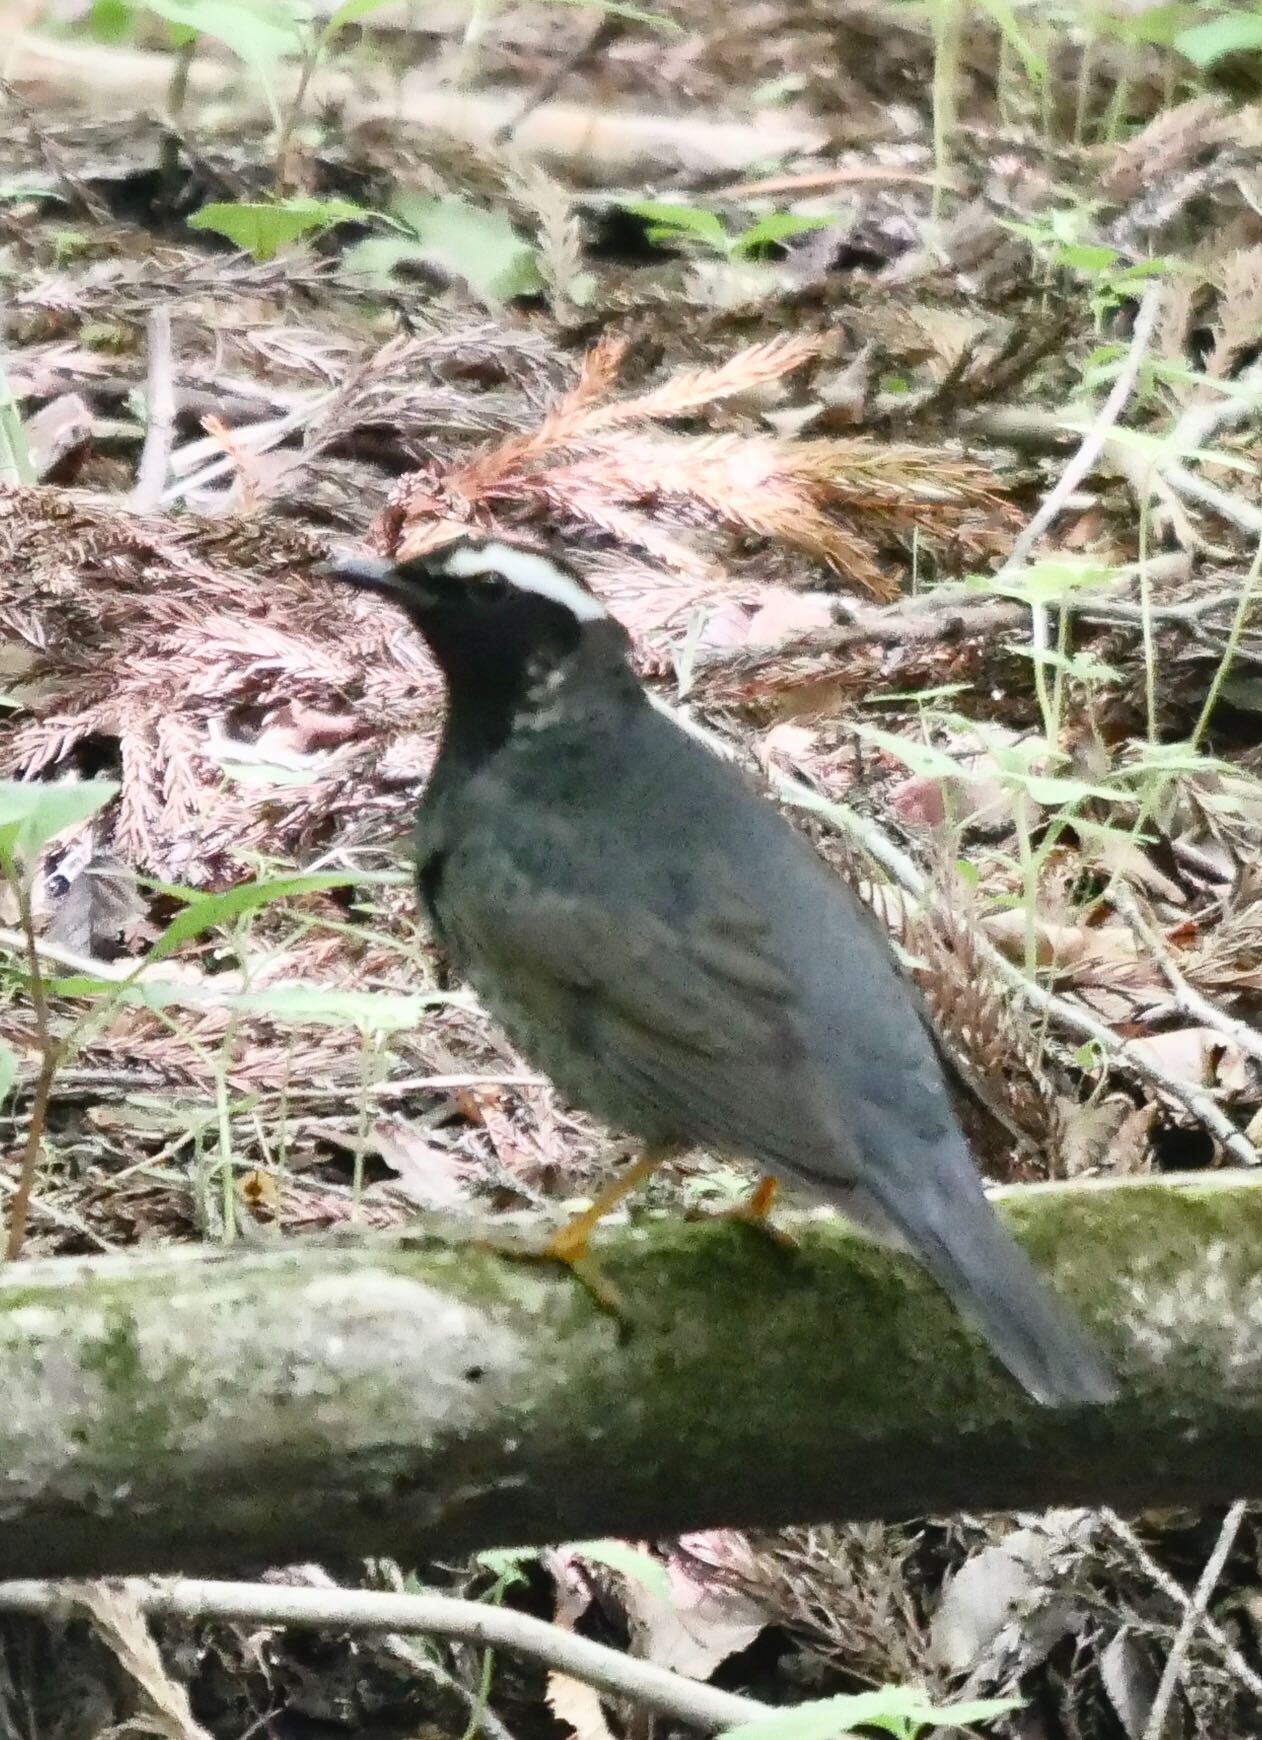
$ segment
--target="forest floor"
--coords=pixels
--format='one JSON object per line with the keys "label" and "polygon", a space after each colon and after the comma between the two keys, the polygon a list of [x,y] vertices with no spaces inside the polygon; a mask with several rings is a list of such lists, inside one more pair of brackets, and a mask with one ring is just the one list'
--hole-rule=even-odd
{"label": "forest floor", "polygon": [[[935,37],[926,6],[749,0],[728,10],[350,5],[310,23],[243,0],[26,8],[0,0],[0,259],[7,436],[0,490],[1,772],[41,782],[33,880],[0,890],[1,1022],[15,1163],[0,1176],[12,1219],[31,1126],[40,1152],[23,1245],[30,1254],[96,1254],[155,1240],[269,1239],[459,1206],[557,1209],[601,1176],[600,1135],[523,1065],[471,999],[424,1004],[438,978],[406,873],[407,828],[433,752],[442,696],[420,646],[377,603],[331,595],[312,569],[334,548],[416,549],[453,522],[557,542],[627,627],[659,693],[722,735],[788,805],[804,785],[822,802],[809,825],[901,937],[972,1091],[963,1107],[982,1170],[1003,1182],[1256,1164],[1260,1093],[1262,629],[1256,605],[1262,537],[1262,117],[1247,53],[1201,71],[1192,45],[1151,42],[1122,14],[1098,37],[1055,8],[959,10]],[[1023,1700],[997,1733],[1147,1737],[1161,1667],[1224,1516],[1063,1513],[705,1536],[533,1559],[511,1589],[497,1566],[422,1567],[427,1584],[509,1600],[774,1702],[892,1682]],[[163,1630],[160,1656],[213,1734],[459,1733],[467,1717],[383,1650],[279,1635]],[[1262,1531],[1233,1513],[1224,1570],[1184,1651],[1169,1734],[1247,1735],[1262,1723]],[[48,1671],[66,1640],[13,1621],[0,1656],[0,1704],[15,1732],[87,1735],[135,1713],[101,1636],[80,1639],[72,1684]],[[571,1683],[497,1658],[485,1702],[480,1653],[453,1648],[440,1659],[492,1736],[632,1732]],[[654,1182],[650,1202],[726,1203],[746,1181],[695,1156]],[[386,1587],[418,1569],[373,1565]]]}

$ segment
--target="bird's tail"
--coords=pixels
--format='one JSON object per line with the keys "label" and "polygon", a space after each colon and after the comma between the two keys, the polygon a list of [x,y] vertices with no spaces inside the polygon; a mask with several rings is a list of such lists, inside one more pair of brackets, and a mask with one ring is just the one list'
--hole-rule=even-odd
{"label": "bird's tail", "polygon": [[958,1202],[950,1204],[945,1215],[913,1227],[900,1215],[903,1230],[918,1257],[960,1312],[980,1329],[994,1354],[1037,1402],[1053,1407],[1109,1403],[1117,1394],[1117,1378],[1067,1306],[1056,1297],[1019,1244],[983,1198],[964,1215]]}

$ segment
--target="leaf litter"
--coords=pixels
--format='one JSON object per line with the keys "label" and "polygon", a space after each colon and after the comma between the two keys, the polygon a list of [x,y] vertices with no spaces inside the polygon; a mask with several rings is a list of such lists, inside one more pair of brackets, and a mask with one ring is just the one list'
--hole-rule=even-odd
{"label": "leaf litter", "polygon": [[[1206,92],[1169,105],[1155,48],[1132,57],[1133,136],[1059,146],[993,108],[984,65],[961,67],[953,161],[936,164],[930,142],[931,43],[908,9],[848,4],[829,16],[748,6],[666,37],[624,20],[585,71],[586,15],[507,7],[488,23],[472,88],[420,104],[404,80],[388,125],[334,65],[313,80],[344,79],[341,128],[317,122],[290,155],[289,241],[262,236],[273,189],[267,130],[223,55],[198,53],[189,90],[235,109],[229,129],[198,107],[185,131],[102,112],[111,82],[158,108],[166,60],[152,45],[95,56],[92,86],[50,37],[10,67],[20,105],[0,138],[0,238],[15,264],[4,364],[38,481],[0,484],[3,773],[54,784],[107,775],[122,787],[106,815],[48,842],[35,894],[51,972],[127,972],[187,903],[261,877],[333,867],[344,880],[195,928],[159,969],[167,991],[123,997],[62,1069],[31,1247],[67,1252],[226,1232],[214,1170],[232,1167],[234,1215],[287,1234],[352,1220],[384,1226],[461,1197],[495,1210],[581,1194],[600,1173],[596,1133],[534,1082],[470,1000],[447,1000],[406,885],[406,828],[434,748],[439,689],[414,640],[374,601],[331,596],[311,572],[335,543],[412,549],[456,525],[554,534],[634,635],[645,676],[719,727],[750,766],[854,804],[911,845],[941,894],[928,912],[821,825],[805,822],[901,937],[972,1091],[969,1131],[992,1178],[1142,1171],[1222,1160],[1179,1092],[1200,1085],[1250,1134],[1262,1121],[1256,1064],[1229,1026],[1254,1014],[1262,961],[1255,613],[1243,591],[1257,534],[1256,357],[1262,238],[1248,179],[1262,134],[1257,105]],[[672,1598],[597,1562],[600,1603],[650,1655],[710,1675],[733,1658],[811,1696],[891,1681],[1031,1696],[1075,1732],[1144,1731],[1160,1663],[1212,1540],[1200,1518],[1148,1518],[1143,1537],[1057,1516],[702,1537],[652,1548]],[[994,572],[1079,439],[1093,373],[1118,366],[1137,263],[1168,268],[1144,386],[1046,553],[1095,563],[1095,584],[1031,596],[964,581]],[[1250,1693],[1217,1628],[1197,1637],[1182,1670],[1185,1732],[1241,1732]],[[986,939],[1103,1018],[1120,1043],[1106,1059],[1041,1024],[987,964]],[[175,418],[158,507],[129,505],[148,417],[153,312],[170,314]],[[16,975],[0,1031],[19,1062],[13,1119],[24,1120],[36,1061],[29,1009]],[[1232,1644],[1252,1651],[1256,1579],[1241,1548],[1217,1598]],[[247,210],[257,260],[189,231],[180,215],[215,202]],[[560,1678],[547,1691],[561,1725],[602,1740],[617,1712]],[[377,46],[448,45],[439,14],[416,25],[381,18]],[[643,112],[643,92],[688,79],[694,113]],[[284,1696],[305,1676],[274,1638],[257,1657]],[[776,91],[765,127],[732,120],[750,90]],[[482,102],[519,123],[511,146],[491,145]],[[347,237],[358,211],[384,210],[403,228]],[[1169,1077],[1161,1092],[1127,1066],[1138,1047]],[[308,1703],[338,1704],[329,1674],[306,1678]],[[53,997],[60,1031],[87,1007],[69,992]],[[1104,105],[1109,55],[1081,75]]]}

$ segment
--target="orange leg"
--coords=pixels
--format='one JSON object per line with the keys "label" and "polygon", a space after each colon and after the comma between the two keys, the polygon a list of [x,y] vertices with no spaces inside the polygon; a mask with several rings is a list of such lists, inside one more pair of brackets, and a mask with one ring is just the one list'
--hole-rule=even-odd
{"label": "orange leg", "polygon": [[698,1217],[739,1222],[748,1225],[769,1238],[782,1250],[791,1252],[798,1250],[798,1243],[791,1235],[778,1228],[771,1222],[770,1215],[778,1194],[778,1180],[772,1175],[762,1175],[748,1199],[733,1208]]}
{"label": "orange leg", "polygon": [[616,1288],[603,1276],[589,1250],[591,1238],[600,1221],[674,1153],[674,1148],[650,1147],[599,1191],[592,1203],[551,1235],[541,1247],[500,1246],[492,1240],[479,1241],[518,1259],[558,1261],[571,1270],[600,1306],[619,1317],[623,1316],[622,1303]]}
{"label": "orange leg", "polygon": [[591,1204],[550,1237],[540,1254],[573,1267],[586,1259],[591,1236],[600,1221],[655,1171],[668,1157],[668,1152],[650,1148],[601,1190]]}

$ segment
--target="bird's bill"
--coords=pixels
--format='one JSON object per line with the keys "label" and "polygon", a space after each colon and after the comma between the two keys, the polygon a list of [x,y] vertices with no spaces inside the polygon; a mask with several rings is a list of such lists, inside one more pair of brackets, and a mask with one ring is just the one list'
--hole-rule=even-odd
{"label": "bird's bill", "polygon": [[394,563],[384,559],[365,555],[341,555],[320,565],[315,571],[319,577],[340,581],[360,589],[396,597],[403,591]]}

